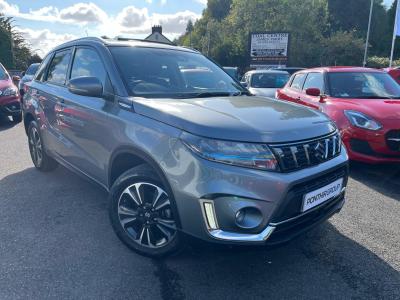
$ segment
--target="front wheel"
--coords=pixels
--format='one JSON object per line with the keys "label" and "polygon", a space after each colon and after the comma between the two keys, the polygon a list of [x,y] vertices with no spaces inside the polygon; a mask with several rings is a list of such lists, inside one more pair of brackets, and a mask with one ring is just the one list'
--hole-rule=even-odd
{"label": "front wheel", "polygon": [[14,123],[18,123],[22,122],[22,114],[20,114],[12,116],[12,119]]}
{"label": "front wheel", "polygon": [[110,218],[114,229],[119,238],[129,247],[140,254],[153,257],[161,257],[176,251],[180,246],[180,240],[177,228],[177,219],[172,206],[173,202],[171,195],[168,194],[155,173],[146,165],[141,165],[127,171],[118,178],[112,188],[110,194]]}
{"label": "front wheel", "polygon": [[47,155],[39,130],[37,123],[33,120],[28,127],[28,137],[29,149],[32,161],[37,169],[44,172],[53,170],[58,166],[57,162],[49,156]]}

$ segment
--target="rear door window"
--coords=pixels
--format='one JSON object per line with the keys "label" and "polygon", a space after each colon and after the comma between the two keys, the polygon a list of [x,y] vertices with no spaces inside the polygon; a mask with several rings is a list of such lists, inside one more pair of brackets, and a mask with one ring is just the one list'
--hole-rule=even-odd
{"label": "rear door window", "polygon": [[300,74],[296,74],[294,78],[291,83],[290,87],[297,90],[302,90],[303,85],[306,73],[300,73]]}
{"label": "rear door window", "polygon": [[71,50],[69,49],[57,52],[56,53],[49,67],[47,78],[47,81],[53,83],[60,85],[64,85],[66,81],[68,68],[71,56]]}
{"label": "rear door window", "polygon": [[36,72],[36,76],[34,80],[38,81],[42,81],[44,80],[47,67],[52,56],[52,54],[48,54],[44,59],[40,65],[38,71]]}

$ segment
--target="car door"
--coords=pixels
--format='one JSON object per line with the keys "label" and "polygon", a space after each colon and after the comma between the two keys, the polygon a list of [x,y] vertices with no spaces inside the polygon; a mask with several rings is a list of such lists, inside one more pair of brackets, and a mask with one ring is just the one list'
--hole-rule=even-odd
{"label": "car door", "polygon": [[319,109],[321,104],[320,102],[320,98],[319,96],[315,96],[307,95],[305,91],[309,88],[317,88],[321,91],[321,95],[325,93],[324,74],[321,72],[311,72],[309,73],[308,73],[303,86],[303,92],[301,96],[301,102],[305,105],[315,109]]}
{"label": "car door", "polygon": [[[65,141],[64,146],[63,157],[66,162],[100,183],[104,183],[105,176],[106,172],[105,167],[105,158],[110,156],[107,145],[108,137],[111,133],[111,128],[107,127],[109,116],[109,112],[114,106],[112,101],[102,98],[78,95],[71,92],[66,88],[62,95],[63,101],[57,118],[60,125],[59,129]],[[100,55],[94,48],[88,47],[76,47],[74,51],[73,57],[71,65],[69,79],[88,76],[98,78],[103,85],[103,89],[107,85],[108,76]]]}
{"label": "car door", "polygon": [[302,89],[306,75],[306,73],[302,72],[303,73],[299,73],[295,74],[290,82],[284,89],[280,91],[279,96],[280,99],[297,103],[301,103],[302,91]]}
{"label": "car door", "polygon": [[58,122],[58,114],[62,100],[60,97],[62,91],[66,89],[65,85],[67,74],[72,52],[72,48],[67,48],[55,52],[50,58],[51,60],[47,68],[44,69],[42,74],[40,70],[38,73],[37,81],[41,83],[34,86],[37,87],[33,92],[34,97],[36,98],[43,112],[41,116],[40,125],[43,129],[43,136],[46,147],[47,150],[58,156],[62,154],[64,140],[60,131],[60,125]]}

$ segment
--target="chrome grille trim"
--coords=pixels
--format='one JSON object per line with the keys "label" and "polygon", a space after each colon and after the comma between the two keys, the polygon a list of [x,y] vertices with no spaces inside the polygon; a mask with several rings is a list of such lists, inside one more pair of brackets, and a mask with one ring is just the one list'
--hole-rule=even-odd
{"label": "chrome grille trim", "polygon": [[325,162],[339,155],[341,151],[341,140],[338,132],[335,132],[330,135],[310,140],[295,143],[279,144],[271,144],[269,146],[275,155],[283,172],[289,172],[305,168]]}

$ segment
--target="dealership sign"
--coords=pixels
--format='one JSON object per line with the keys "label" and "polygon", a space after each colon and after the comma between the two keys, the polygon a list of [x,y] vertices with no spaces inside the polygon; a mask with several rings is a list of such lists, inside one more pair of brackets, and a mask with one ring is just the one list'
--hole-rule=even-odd
{"label": "dealership sign", "polygon": [[279,66],[283,66],[287,64],[288,58],[289,34],[288,32],[255,32],[250,34],[250,65],[257,65]]}

